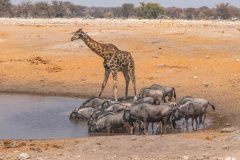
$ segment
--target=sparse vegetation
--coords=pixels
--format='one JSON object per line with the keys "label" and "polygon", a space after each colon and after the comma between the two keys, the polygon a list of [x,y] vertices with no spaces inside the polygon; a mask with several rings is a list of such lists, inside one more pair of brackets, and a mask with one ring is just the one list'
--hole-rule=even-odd
{"label": "sparse vegetation", "polygon": [[239,8],[228,3],[221,3],[212,8],[205,6],[198,8],[181,8],[173,7],[163,8],[160,4],[156,3],[146,3],[141,2],[138,6],[133,5],[135,4],[127,3],[124,4],[120,7],[87,7],[79,5],[74,4],[70,2],[64,1],[59,1],[55,0],[51,2],[44,1],[40,1],[36,3],[32,3],[31,0],[25,0],[17,5],[13,5],[10,0],[0,0],[0,17],[19,17],[26,18],[30,17],[37,18],[51,18],[56,17],[61,18],[84,17],[107,18],[143,18],[150,19],[163,18],[182,19],[186,19],[190,20],[195,19],[203,19],[207,20],[211,19],[236,20],[240,18],[240,8]]}

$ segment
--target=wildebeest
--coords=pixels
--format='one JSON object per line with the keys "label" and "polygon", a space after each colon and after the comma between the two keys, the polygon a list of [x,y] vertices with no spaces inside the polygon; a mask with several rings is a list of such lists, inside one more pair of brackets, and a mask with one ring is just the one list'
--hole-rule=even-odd
{"label": "wildebeest", "polygon": [[154,84],[150,86],[149,89],[156,90],[161,90],[163,92],[164,96],[165,101],[166,103],[166,99],[165,98],[168,97],[168,101],[172,101],[173,97],[176,101],[176,92],[174,87],[162,86],[158,84]]}
{"label": "wildebeest", "polygon": [[160,102],[165,102],[164,95],[164,93],[162,91],[158,90],[146,89],[142,89],[142,90],[139,95],[139,99],[143,99],[147,97],[152,97],[154,100],[154,104],[158,105],[162,103]]}
{"label": "wildebeest", "polygon": [[101,99],[96,97],[92,97],[94,98],[91,98],[82,103],[78,108],[78,109],[75,108],[71,113],[69,117],[70,120],[87,120],[89,119],[91,115],[88,115],[93,111],[99,109],[103,104],[104,102],[106,106],[107,105],[111,104],[111,101],[109,100]]}
{"label": "wildebeest", "polygon": [[94,97],[92,98],[91,98],[84,102],[80,107],[81,109],[81,106],[85,108],[86,107],[91,107],[96,109],[100,107],[98,106],[100,106],[106,101],[108,100],[97,98],[99,97]]}
{"label": "wildebeest", "polygon": [[123,128],[127,129],[130,134],[134,133],[133,132],[133,128],[132,125],[131,127],[129,123],[125,121],[123,117],[124,113],[124,111],[122,111],[113,115],[107,115],[106,118],[105,122],[106,130],[108,133],[109,134],[116,129]]}
{"label": "wildebeest", "polygon": [[147,97],[143,98],[141,100],[141,98],[137,100],[137,101],[132,104],[136,105],[142,103],[146,103],[154,105],[155,103],[155,101],[153,97]]}
{"label": "wildebeest", "polygon": [[102,132],[106,130],[106,126],[105,123],[106,117],[109,115],[113,115],[117,113],[110,112],[106,112],[101,110],[98,110],[94,112],[91,116],[88,122],[89,129],[87,130],[90,132]]}
{"label": "wildebeest", "polygon": [[131,104],[128,104],[124,103],[126,104],[122,103],[116,103],[108,107],[105,111],[108,111],[115,112],[115,113],[126,109],[131,107]]}
{"label": "wildebeest", "polygon": [[[164,134],[166,131],[167,125],[170,119],[170,115],[171,115],[173,109],[168,105],[165,104],[161,105],[153,105],[145,103],[144,103],[133,106],[129,111],[129,113],[125,112],[124,118],[128,121],[140,120],[140,121],[144,122],[144,133],[146,134],[148,131],[148,123],[157,123],[161,122],[163,126],[164,130]],[[163,133],[162,130],[161,128],[161,133]]]}
{"label": "wildebeest", "polygon": [[92,114],[96,109],[94,108],[88,107],[90,108],[84,108],[76,110],[76,108],[74,109],[70,115],[69,119],[73,121],[74,120],[89,120],[89,118],[90,118]]}
{"label": "wildebeest", "polygon": [[193,98],[189,96],[185,96],[187,97],[182,98],[182,100],[181,100],[179,104],[181,103],[182,104],[183,104],[189,101],[196,103],[200,103],[202,105],[203,111],[202,110],[203,114],[203,115],[199,117],[200,123],[202,123],[204,125],[206,124],[204,123],[206,118],[207,108],[209,104],[215,112],[215,106],[208,101],[208,100],[201,98]]}
{"label": "wildebeest", "polygon": [[[209,103],[207,100],[198,98],[193,98],[195,99],[189,98],[189,101],[187,101],[183,104],[179,106],[176,110],[174,114],[175,116],[176,117],[184,117],[186,122],[186,129],[189,130],[188,125],[188,119],[191,118],[192,120],[192,126],[194,131],[194,120],[196,124],[195,129],[196,131],[200,125],[198,124],[202,122],[204,126],[205,117],[206,119],[207,108],[209,104],[211,106],[213,110],[215,110],[215,106]],[[198,121],[198,117],[200,121],[199,123]],[[178,119],[180,118],[177,118]]]}
{"label": "wildebeest", "polygon": [[181,105],[187,102],[187,100],[188,102],[190,98],[194,98],[190,96],[185,96],[181,98],[177,103],[179,105]]}

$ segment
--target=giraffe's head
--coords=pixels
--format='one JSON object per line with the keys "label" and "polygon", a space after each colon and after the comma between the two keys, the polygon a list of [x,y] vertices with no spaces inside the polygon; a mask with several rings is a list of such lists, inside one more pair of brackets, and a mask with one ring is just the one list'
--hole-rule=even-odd
{"label": "giraffe's head", "polygon": [[80,28],[80,29],[76,31],[71,39],[71,41],[73,41],[79,39],[83,39],[86,35],[82,30],[82,28]]}

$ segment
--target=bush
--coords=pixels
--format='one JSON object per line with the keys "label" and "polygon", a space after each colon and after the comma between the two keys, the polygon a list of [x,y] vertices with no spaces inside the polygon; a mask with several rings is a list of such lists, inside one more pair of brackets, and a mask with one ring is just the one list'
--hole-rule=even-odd
{"label": "bush", "polygon": [[140,8],[139,6],[138,13],[139,17],[150,19],[155,19],[159,17],[159,16],[164,14],[164,8],[162,7],[157,3],[150,3],[144,4],[146,3],[140,3]]}

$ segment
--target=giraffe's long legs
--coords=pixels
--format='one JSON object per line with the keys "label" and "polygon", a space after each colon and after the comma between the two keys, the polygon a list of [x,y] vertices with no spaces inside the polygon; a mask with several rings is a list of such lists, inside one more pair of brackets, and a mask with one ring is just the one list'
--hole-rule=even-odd
{"label": "giraffe's long legs", "polygon": [[125,100],[127,98],[128,94],[128,90],[130,79],[128,72],[129,71],[123,71],[123,73],[125,80],[126,84],[125,93]]}
{"label": "giraffe's long legs", "polygon": [[115,101],[118,101],[118,97],[117,88],[117,72],[113,72],[112,74],[113,78],[113,87],[114,93]]}
{"label": "giraffe's long legs", "polygon": [[135,73],[134,68],[130,68],[132,69],[129,69],[129,74],[133,84],[134,93],[135,97],[134,99],[136,99],[136,94],[137,96],[136,89],[136,82],[135,75],[134,71]]}
{"label": "giraffe's long legs", "polygon": [[105,70],[105,74],[104,81],[103,81],[101,90],[99,94],[99,97],[101,97],[103,91],[107,83],[110,73],[106,68]]}

